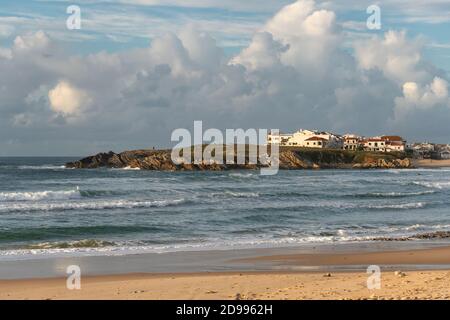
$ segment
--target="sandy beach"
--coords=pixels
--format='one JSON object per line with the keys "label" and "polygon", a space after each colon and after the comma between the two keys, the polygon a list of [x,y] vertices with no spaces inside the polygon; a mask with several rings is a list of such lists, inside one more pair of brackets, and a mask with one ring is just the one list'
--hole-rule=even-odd
{"label": "sandy beach", "polygon": [[[284,271],[236,272],[210,272],[159,274],[135,274],[92,276],[83,277],[81,281],[81,290],[67,290],[65,278],[30,279],[20,280],[0,280],[0,299],[153,299],[167,299],[171,300],[188,299],[286,299],[290,300],[329,299],[387,299],[391,300],[438,299],[450,299],[450,288],[448,284],[450,277],[450,246],[428,249],[379,252],[344,253],[326,254],[328,253],[270,256],[265,256],[248,259],[250,263],[276,263],[280,265],[303,266],[321,265],[330,266],[330,272]],[[371,264],[379,264],[381,268],[381,289],[367,289],[368,276],[365,267]],[[338,271],[340,266],[360,266],[353,272]],[[389,267],[403,265],[402,269]],[[429,270],[431,265],[436,270]]]}
{"label": "sandy beach", "polygon": [[437,160],[427,159],[423,159],[421,160],[413,160],[413,163],[414,167],[421,168],[437,168],[450,167],[450,159],[446,160]]}

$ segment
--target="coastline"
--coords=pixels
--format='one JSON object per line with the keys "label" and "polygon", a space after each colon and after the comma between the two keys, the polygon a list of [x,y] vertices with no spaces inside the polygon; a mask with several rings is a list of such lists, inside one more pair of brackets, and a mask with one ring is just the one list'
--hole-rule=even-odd
{"label": "coastline", "polygon": [[[416,244],[409,249],[403,244],[382,246],[371,244],[356,246],[340,246],[303,250],[311,253],[296,253],[300,249],[288,248],[285,254],[273,254],[284,249],[274,249],[270,251],[246,252],[247,257],[232,259],[226,258],[227,262],[243,266],[248,263],[250,268],[211,271],[179,272],[129,272],[121,274],[102,274],[82,276],[81,290],[67,290],[65,276],[40,278],[0,280],[0,299],[168,299],[172,300],[187,299],[372,299],[450,299],[450,289],[446,284],[450,274],[450,245],[441,243]],[[380,265],[381,270],[382,288],[378,290],[367,290],[367,267],[374,264]],[[192,255],[195,260],[195,254],[187,252],[185,257]],[[214,254],[225,256],[222,251]],[[146,258],[143,263],[152,261]],[[205,252],[211,256],[215,253]],[[185,265],[190,265],[188,260]]]}
{"label": "coastline", "polygon": [[417,160],[417,159],[412,161],[413,165],[414,166],[418,168],[441,168],[450,167],[450,159],[444,160],[439,160],[427,159]]}

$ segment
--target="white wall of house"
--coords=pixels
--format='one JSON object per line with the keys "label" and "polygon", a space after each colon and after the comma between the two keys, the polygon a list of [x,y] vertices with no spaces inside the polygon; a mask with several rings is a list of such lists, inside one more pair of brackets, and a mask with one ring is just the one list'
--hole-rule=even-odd
{"label": "white wall of house", "polygon": [[386,152],[404,152],[405,150],[405,145],[403,144],[387,144],[386,148]]}
{"label": "white wall of house", "polygon": [[[321,144],[320,147],[333,148],[341,148],[343,144],[343,140],[336,135],[326,132],[321,132],[309,130],[300,130],[295,132],[292,136],[288,141],[286,145],[290,146],[307,147],[311,147],[311,143],[308,144],[307,140],[313,137],[318,137],[327,140],[326,144]],[[318,144],[315,145],[318,147]]]}
{"label": "white wall of house", "polygon": [[312,139],[310,138],[302,142],[302,147],[313,148],[323,148],[327,147],[327,145],[328,141],[322,138],[324,140],[318,140],[321,138],[317,137],[318,139]]}
{"label": "white wall of house", "polygon": [[374,151],[385,152],[386,150],[386,142],[380,139],[370,139],[364,142],[364,149],[368,151]]}
{"label": "white wall of house", "polygon": [[275,144],[286,145],[287,141],[292,138],[292,134],[280,134],[276,135],[268,134],[267,139],[267,144]]}

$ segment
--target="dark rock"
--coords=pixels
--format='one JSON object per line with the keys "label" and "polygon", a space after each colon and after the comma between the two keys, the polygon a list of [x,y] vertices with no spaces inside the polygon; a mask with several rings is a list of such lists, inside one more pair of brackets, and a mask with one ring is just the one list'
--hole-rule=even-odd
{"label": "dark rock", "polygon": [[[281,148],[279,155],[279,167],[283,170],[314,169],[345,169],[349,168],[362,169],[376,169],[381,168],[385,169],[396,168],[411,168],[412,166],[410,159],[397,159],[388,154],[348,152],[349,151],[325,149],[313,150],[297,148]],[[176,170],[192,171],[196,170],[201,171],[209,170],[214,171],[240,169],[253,170],[267,166],[259,162],[256,164],[249,161],[247,156],[245,164],[218,164],[214,163],[186,164],[177,165],[171,161],[171,150],[136,150],[132,151],[127,151],[117,154],[111,151],[107,153],[102,153],[84,158],[78,161],[72,162],[66,164],[66,168],[98,168],[102,167],[113,168],[122,168],[126,167],[150,170],[177,171]]]}

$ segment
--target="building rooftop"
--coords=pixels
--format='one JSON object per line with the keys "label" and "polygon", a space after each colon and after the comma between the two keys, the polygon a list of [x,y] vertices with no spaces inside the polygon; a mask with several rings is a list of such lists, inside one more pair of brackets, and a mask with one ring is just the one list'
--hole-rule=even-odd
{"label": "building rooftop", "polygon": [[309,138],[304,141],[328,141],[327,139],[320,137],[315,136],[310,138]]}
{"label": "building rooftop", "polygon": [[402,142],[403,140],[403,138],[399,136],[383,136],[380,138],[384,140],[395,141]]}

